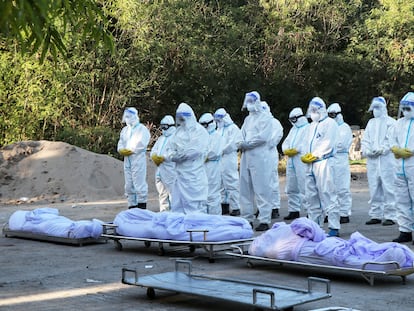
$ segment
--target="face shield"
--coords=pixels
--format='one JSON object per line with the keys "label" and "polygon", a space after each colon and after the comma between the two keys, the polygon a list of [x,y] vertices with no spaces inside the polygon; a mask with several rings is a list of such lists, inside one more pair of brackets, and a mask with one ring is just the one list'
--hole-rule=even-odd
{"label": "face shield", "polygon": [[127,126],[130,126],[135,124],[140,121],[139,120],[138,116],[138,112],[135,108],[131,107],[130,108],[126,108],[124,111],[122,119],[122,122],[127,124]]}
{"label": "face shield", "polygon": [[377,118],[384,116],[386,113],[386,103],[385,98],[380,96],[381,97],[374,97],[372,101],[368,111],[372,111],[374,117]]}
{"label": "face shield", "polygon": [[260,111],[261,107],[260,95],[258,92],[254,91],[248,93],[247,94],[246,92],[242,108],[242,110],[246,109],[250,112],[256,112]]}
{"label": "face shield", "polygon": [[177,126],[181,126],[186,124],[185,123],[191,118],[191,113],[189,112],[177,112],[176,115],[176,120]]}
{"label": "face shield", "polygon": [[325,113],[326,115],[326,107],[324,102],[321,98],[317,97],[315,97],[310,101],[309,106],[307,112],[307,117],[309,117],[311,118],[313,122],[317,122],[321,119],[323,114]]}
{"label": "face shield", "polygon": [[214,120],[216,123],[218,128],[220,128],[224,127],[224,118],[227,114],[225,110],[223,108],[219,108],[214,114]]}

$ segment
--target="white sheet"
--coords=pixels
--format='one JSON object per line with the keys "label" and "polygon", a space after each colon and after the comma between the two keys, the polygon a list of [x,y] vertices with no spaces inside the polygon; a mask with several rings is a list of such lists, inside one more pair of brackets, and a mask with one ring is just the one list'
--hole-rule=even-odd
{"label": "white sheet", "polygon": [[[172,212],[165,212],[157,213],[147,210],[135,208],[120,212],[115,218],[114,223],[117,227],[117,234],[130,237],[145,238],[168,240],[189,241],[190,236],[187,230],[192,229],[203,229],[208,230],[206,237],[206,241],[222,241],[246,239],[253,237],[253,231],[250,225],[245,219],[238,217],[215,215],[210,215],[202,213],[185,214]],[[193,241],[204,241],[204,237],[203,233],[193,233]]]}
{"label": "white sheet", "polygon": [[59,211],[54,208],[45,207],[43,208],[39,208],[32,211],[25,211],[19,210],[13,213],[10,217],[8,223],[10,230],[23,231],[57,237],[72,238],[99,238],[102,233],[102,226],[103,222],[97,219],[74,221],[59,215]]}

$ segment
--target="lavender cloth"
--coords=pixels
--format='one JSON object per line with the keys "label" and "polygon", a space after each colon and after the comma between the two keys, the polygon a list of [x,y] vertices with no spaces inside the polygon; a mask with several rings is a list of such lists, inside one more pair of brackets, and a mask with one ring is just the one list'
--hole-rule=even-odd
{"label": "lavender cloth", "polygon": [[[208,230],[206,236],[206,240],[211,242],[247,239],[253,237],[253,232],[251,226],[245,219],[238,217],[215,215],[210,215],[202,213],[182,214],[184,213],[166,212],[156,213],[151,211],[136,208],[120,212],[114,219],[114,224],[117,225],[117,234],[130,237],[145,238],[168,240],[189,241],[190,236],[187,230],[194,229]],[[201,231],[192,233],[193,241],[204,241],[204,235]]]}
{"label": "lavender cloth", "polygon": [[39,208],[32,211],[24,211],[20,210],[13,213],[10,217],[8,223],[10,230],[23,231],[38,234],[42,234],[55,237],[74,238],[99,238],[102,233],[102,226],[103,222],[97,219],[74,221],[59,215],[59,211],[54,208],[45,207],[43,208]]}
{"label": "lavender cloth", "polygon": [[[302,217],[294,220],[290,225],[283,222],[275,223],[271,229],[254,239],[249,249],[249,254],[255,256],[286,260],[353,268],[361,269],[364,264],[368,262],[387,262],[391,261],[396,262],[402,267],[413,267],[414,261],[414,253],[407,246],[397,243],[392,242],[382,243],[377,243],[365,237],[358,232],[353,233],[348,241],[337,237],[327,237],[323,230],[315,223],[306,218]],[[383,266],[371,265],[366,269],[377,270],[382,270],[391,267],[395,268],[395,266]]]}

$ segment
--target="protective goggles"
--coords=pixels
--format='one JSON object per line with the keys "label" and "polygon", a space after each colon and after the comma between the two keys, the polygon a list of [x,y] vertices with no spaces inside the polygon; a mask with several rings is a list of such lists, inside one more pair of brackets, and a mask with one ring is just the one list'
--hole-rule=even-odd
{"label": "protective goggles", "polygon": [[329,117],[335,119],[338,114],[340,114],[340,112],[329,112],[328,115]]}
{"label": "protective goggles", "polygon": [[296,116],[289,118],[289,121],[292,123],[296,123],[300,117],[302,117],[305,115],[299,115],[297,116]]}
{"label": "protective goggles", "polygon": [[160,127],[162,130],[168,130],[169,128],[174,126],[174,124],[170,125],[171,124],[161,124]]}
{"label": "protective goggles", "polygon": [[223,119],[225,115],[223,114],[214,114],[214,119],[219,120]]}
{"label": "protective goggles", "polygon": [[203,127],[208,128],[209,124],[213,123],[215,121],[213,120],[212,120],[208,122],[202,122],[200,123]]}
{"label": "protective goggles", "polygon": [[412,110],[413,109],[409,106],[404,106],[400,109],[403,111],[407,111],[407,112]]}

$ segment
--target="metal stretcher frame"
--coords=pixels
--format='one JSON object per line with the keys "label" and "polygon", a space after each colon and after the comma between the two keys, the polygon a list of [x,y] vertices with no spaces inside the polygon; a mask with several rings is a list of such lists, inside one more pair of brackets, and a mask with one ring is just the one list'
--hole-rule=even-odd
{"label": "metal stretcher frame", "polygon": [[21,238],[39,241],[43,241],[55,243],[76,245],[81,246],[99,243],[103,243],[108,242],[103,238],[93,238],[91,237],[85,238],[58,237],[45,234],[28,232],[28,231],[13,230],[9,229],[8,224],[6,224],[2,230],[5,237],[11,238],[15,237],[16,238]]}
{"label": "metal stretcher frame", "polygon": [[[402,278],[402,284],[406,284],[406,276],[414,273],[414,267],[406,268],[401,268],[399,264],[395,261],[381,262],[365,262],[360,269],[354,268],[335,266],[309,263],[294,261],[276,259],[257,256],[248,255],[246,250],[251,243],[244,243],[232,245],[233,252],[228,252],[225,254],[247,260],[247,266],[251,268],[253,267],[253,261],[269,262],[281,265],[288,265],[313,268],[319,268],[325,270],[329,270],[351,272],[360,273],[365,280],[373,287],[375,276],[398,276]],[[385,270],[373,270],[373,267],[381,267]],[[391,269],[384,269],[388,267]]]}
{"label": "metal stretcher frame", "polygon": [[[118,250],[122,250],[123,247],[120,241],[121,240],[137,241],[144,242],[145,247],[149,248],[151,245],[151,243],[158,243],[158,254],[162,256],[165,254],[164,244],[172,246],[188,246],[190,252],[194,252],[197,247],[200,247],[206,251],[208,255],[208,260],[211,264],[215,262],[215,248],[219,247],[228,246],[227,250],[232,248],[231,246],[238,243],[242,243],[251,242],[254,238],[246,239],[219,241],[212,242],[206,240],[207,238],[208,230],[201,229],[197,229],[187,230],[189,234],[189,240],[170,240],[150,238],[129,237],[129,236],[118,235],[116,231],[117,225],[110,223],[106,223],[108,224],[103,224],[103,232],[101,236],[108,239],[114,240],[115,246]],[[193,241],[193,232],[204,232],[204,241]]]}
{"label": "metal stretcher frame", "polygon": [[[198,296],[234,302],[271,310],[279,310],[288,309],[292,310],[294,306],[311,302],[331,297],[330,288],[330,280],[312,277],[308,277],[308,286],[307,290],[301,290],[287,287],[241,280],[211,277],[204,275],[192,274],[192,261],[184,260],[176,260],[175,265],[175,271],[150,275],[139,276],[136,270],[125,268],[122,269],[122,284],[133,285],[147,288],[147,294],[148,298],[155,298],[155,289],[165,290]],[[317,291],[314,288],[316,283],[322,284],[325,288],[325,292]],[[188,265],[188,273],[178,271],[179,265]]]}

